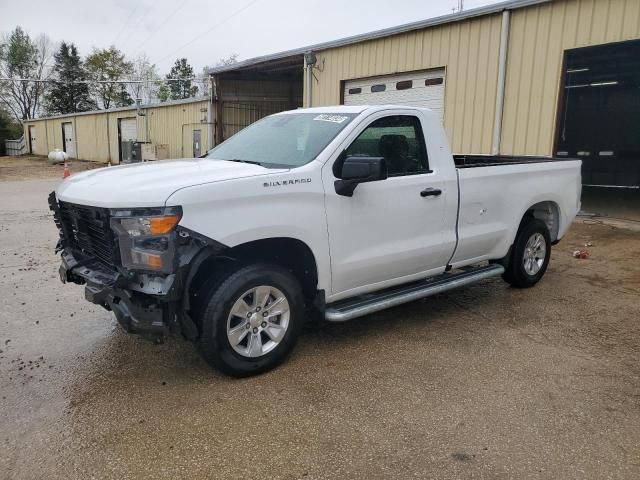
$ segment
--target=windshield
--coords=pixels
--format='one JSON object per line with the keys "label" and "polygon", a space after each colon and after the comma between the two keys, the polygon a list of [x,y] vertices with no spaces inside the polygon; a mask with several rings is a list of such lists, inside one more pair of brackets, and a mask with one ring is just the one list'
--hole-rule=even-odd
{"label": "windshield", "polygon": [[260,164],[267,167],[297,167],[308,163],[316,157],[357,114],[341,114],[293,113],[267,117],[242,130],[207,153],[207,158]]}

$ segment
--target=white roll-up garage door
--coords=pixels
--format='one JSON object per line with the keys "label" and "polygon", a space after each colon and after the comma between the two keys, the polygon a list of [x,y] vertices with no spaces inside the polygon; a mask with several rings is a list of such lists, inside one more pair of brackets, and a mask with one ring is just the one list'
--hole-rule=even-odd
{"label": "white roll-up garage door", "polygon": [[135,117],[131,118],[123,118],[119,120],[120,124],[120,138],[121,142],[133,140],[133,141],[137,140],[137,122]]}
{"label": "white roll-up garage door", "polygon": [[389,104],[413,106],[429,108],[438,113],[442,121],[444,117],[444,89],[445,69],[432,69],[430,70],[373,77],[356,80],[347,80],[344,85],[344,105],[372,105]]}

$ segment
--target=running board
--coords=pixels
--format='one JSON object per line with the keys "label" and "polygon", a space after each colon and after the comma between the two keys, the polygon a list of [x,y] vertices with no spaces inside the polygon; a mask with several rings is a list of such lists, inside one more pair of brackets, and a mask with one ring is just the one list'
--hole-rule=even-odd
{"label": "running board", "polygon": [[479,267],[466,267],[452,273],[444,273],[426,280],[396,287],[373,293],[337,302],[326,307],[325,314],[325,319],[332,322],[341,322],[376,312],[405,303],[423,298],[456,288],[464,286],[492,277],[500,275],[505,271],[503,266],[498,264],[490,264]]}

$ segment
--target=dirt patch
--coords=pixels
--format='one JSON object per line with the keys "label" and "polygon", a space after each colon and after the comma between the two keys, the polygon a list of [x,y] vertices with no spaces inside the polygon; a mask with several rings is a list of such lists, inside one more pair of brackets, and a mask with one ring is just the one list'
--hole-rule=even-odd
{"label": "dirt patch", "polygon": [[[42,156],[6,156],[0,158],[0,180],[5,181],[9,181],[35,179],[62,178],[64,168],[63,165],[53,165],[49,164],[47,158]],[[73,159],[68,163],[71,173],[104,167],[105,165],[101,163],[87,161],[83,160]]]}

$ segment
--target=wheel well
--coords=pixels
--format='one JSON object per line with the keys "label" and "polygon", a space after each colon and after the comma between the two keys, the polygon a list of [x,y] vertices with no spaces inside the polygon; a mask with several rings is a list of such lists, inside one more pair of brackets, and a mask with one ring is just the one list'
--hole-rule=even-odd
{"label": "wheel well", "polygon": [[554,201],[545,201],[534,204],[530,207],[522,218],[521,225],[524,224],[527,219],[534,218],[542,220],[547,226],[550,236],[552,242],[558,239],[559,230],[560,214],[559,206]]}
{"label": "wheel well", "polygon": [[310,248],[302,241],[291,238],[280,237],[257,240],[226,249],[219,253],[211,255],[201,263],[189,286],[189,294],[192,299],[194,295],[199,295],[203,289],[213,288],[218,282],[225,278],[227,273],[248,264],[259,262],[275,263],[292,272],[298,280],[308,301],[313,300],[317,292],[318,275],[315,258]]}

